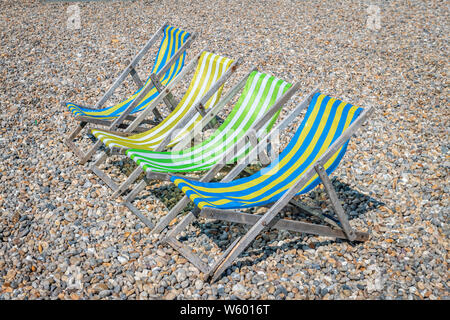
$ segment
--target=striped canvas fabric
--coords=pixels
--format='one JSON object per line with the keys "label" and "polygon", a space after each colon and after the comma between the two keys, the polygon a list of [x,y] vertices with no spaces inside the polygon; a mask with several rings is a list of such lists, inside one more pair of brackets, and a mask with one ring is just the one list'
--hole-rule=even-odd
{"label": "striped canvas fabric", "polygon": [[[208,52],[203,52],[200,57],[194,76],[187,91],[182,99],[175,109],[159,124],[148,131],[127,137],[123,137],[99,130],[92,130],[93,135],[102,141],[109,147],[117,147],[127,149],[133,148],[147,150],[152,150],[157,147],[176,125],[207,92],[232,64],[233,60]],[[196,114],[169,144],[168,147],[173,146],[182,139],[185,135],[191,131],[196,123],[201,120],[201,115],[197,112]],[[219,100],[223,89],[222,85],[209,100],[205,105],[205,109],[215,105]]]}
{"label": "striped canvas fabric", "polygon": [[[311,101],[304,119],[293,138],[285,149],[271,165],[250,176],[225,183],[218,182],[214,183],[204,183],[174,176],[170,179],[200,208],[209,207],[224,209],[235,209],[259,206],[277,201],[316,161],[360,114],[363,109],[330,97],[320,93],[316,93]],[[348,140],[330,159],[325,165],[326,173],[330,174],[334,171],[345,153],[348,144]],[[317,174],[296,194],[307,193],[319,184],[320,180]]]}
{"label": "striped canvas fabric", "polygon": [[[164,30],[164,33],[153,68],[152,69],[151,73],[158,73],[185,42],[189,38],[189,33],[171,26],[167,26]],[[119,117],[128,107],[146,86],[153,86],[150,76],[146,81],[143,87],[138,90],[129,98],[113,106],[99,109],[94,109],[82,107],[72,103],[66,103],[66,105],[75,116],[85,116],[107,120]],[[160,80],[163,86],[168,85],[183,68],[185,59],[186,52],[184,51],[179,58],[163,76]],[[159,94],[156,88],[152,88],[140,103],[134,108],[130,114],[138,112],[146,108]]]}
{"label": "striped canvas fabric", "polygon": [[[222,125],[207,139],[201,143],[190,148],[182,151],[159,152],[134,149],[129,149],[126,153],[130,157],[145,170],[156,172],[183,172],[207,170],[224,157],[225,153],[229,151],[242,137],[252,126],[255,122],[262,118],[266,111],[287,91],[291,84],[266,74],[254,71],[249,75],[240,98]],[[248,143],[235,151],[234,158],[228,162],[233,162],[242,157],[250,150],[251,145]],[[273,117],[271,121],[266,123],[259,131],[259,137],[265,131],[269,131],[279,114],[279,110]]]}

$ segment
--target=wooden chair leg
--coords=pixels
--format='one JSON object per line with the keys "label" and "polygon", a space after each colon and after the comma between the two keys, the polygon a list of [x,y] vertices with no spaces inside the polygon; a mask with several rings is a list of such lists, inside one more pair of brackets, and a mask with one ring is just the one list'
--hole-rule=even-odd
{"label": "wooden chair leg", "polygon": [[319,176],[321,180],[330,199],[332,206],[336,213],[341,224],[342,228],[350,241],[355,241],[356,237],[355,231],[351,227],[349,223],[347,216],[343,209],[342,205],[340,203],[336,193],[332,184],[324,168],[321,164],[315,165],[315,169]]}
{"label": "wooden chair leg", "polygon": [[[215,282],[222,274],[233,262],[248,246],[257,236],[265,227],[265,220],[260,218],[241,239],[229,250],[229,252],[225,258],[223,258],[223,262],[217,266],[213,273],[212,277],[211,282]],[[265,215],[271,211],[269,210]]]}
{"label": "wooden chair leg", "polygon": [[170,212],[166,215],[159,221],[151,232],[152,233],[156,234],[161,233],[178,214],[189,204],[190,200],[187,196],[185,196],[169,211]]}
{"label": "wooden chair leg", "polygon": [[81,131],[87,124],[87,122],[80,122],[74,130],[66,137],[66,141],[73,141],[73,140]]}
{"label": "wooden chair leg", "polygon": [[139,209],[129,202],[125,202],[124,205],[134,214],[149,228],[152,229],[154,226],[152,222],[144,215],[139,211]]}
{"label": "wooden chair leg", "polygon": [[335,227],[340,228],[336,221],[326,216],[322,213],[318,211],[308,207],[300,202],[296,200],[293,199],[288,203],[296,207],[300,212],[314,216]]}
{"label": "wooden chair leg", "polygon": [[124,202],[124,205],[143,222],[148,228],[153,229],[154,227],[153,223],[136,207],[132,204],[132,202],[137,196],[146,186],[146,183],[143,179],[127,196]]}
{"label": "wooden chair leg", "polygon": [[118,186],[116,182],[115,182],[104,172],[99,168],[100,164],[104,163],[109,155],[105,152],[102,152],[102,153],[98,159],[90,166],[89,170],[94,173],[101,179],[113,190],[117,190]]}
{"label": "wooden chair leg", "polygon": [[202,261],[201,261],[199,257],[193,253],[191,249],[174,238],[170,237],[165,239],[165,243],[169,244],[171,246],[175,249],[194,265],[196,267],[202,272],[206,275],[210,273],[210,269],[207,264]]}
{"label": "wooden chair leg", "polygon": [[[223,210],[211,208],[205,208],[200,211],[196,207],[192,212],[188,213],[173,229],[168,232],[162,242],[170,245],[201,271],[205,273],[205,282],[213,275],[212,282],[218,279],[222,273],[229,267],[236,258],[254,239],[264,228],[273,228],[279,230],[285,230],[316,235],[343,239],[347,239],[347,235],[343,232],[342,228],[333,228],[328,226],[306,222],[292,220],[282,219],[275,217],[268,223],[261,222],[264,215],[258,215],[246,213],[234,210]],[[177,240],[176,237],[190,223],[200,216],[211,219],[215,219],[228,222],[256,226],[256,228],[252,229],[243,237],[238,237],[211,265],[207,265],[186,245]],[[366,241],[369,237],[368,233],[362,232],[355,232],[357,241]]]}
{"label": "wooden chair leg", "polygon": [[94,165],[89,169],[94,173],[106,183],[112,190],[116,190],[118,187],[118,185],[106,174],[98,167]]}
{"label": "wooden chair leg", "polygon": [[87,124],[87,122],[80,122],[74,130],[66,137],[64,141],[69,148],[78,158],[82,159],[86,156],[85,155],[81,150],[81,149],[76,146],[73,140],[75,139],[75,138],[82,130]]}
{"label": "wooden chair leg", "polygon": [[[285,230],[295,232],[304,233],[321,236],[332,237],[342,239],[348,239],[347,236],[340,227],[335,228],[324,225],[294,220],[283,219],[275,217],[270,224],[265,227],[281,230]],[[241,224],[253,225],[263,216],[256,214],[252,214],[231,210],[224,210],[209,208],[205,208],[201,211],[200,215],[207,218]],[[367,232],[356,232],[356,241],[366,241],[369,236]]]}
{"label": "wooden chair leg", "polygon": [[[163,242],[170,245],[188,260],[204,274],[203,278],[206,282],[218,265],[222,263],[223,261],[228,255],[230,251],[236,244],[240,239],[240,238],[235,239],[232,244],[228,247],[226,251],[221,254],[213,263],[211,266],[203,262],[198,255],[195,254],[191,248],[177,240],[173,234],[169,236],[166,236],[163,240]],[[186,217],[191,222],[191,213]]]}
{"label": "wooden chair leg", "polygon": [[[207,275],[211,272],[211,268],[205,263],[201,260],[199,256],[194,253],[192,249],[178,241],[176,237],[187,225],[196,219],[194,212],[189,212],[176,226],[176,227],[169,231],[165,238],[161,241],[171,246],[176,250],[188,260],[202,272]],[[199,212],[196,209],[195,212]]]}
{"label": "wooden chair leg", "polygon": [[207,281],[211,275],[215,270],[228,256],[230,252],[236,245],[240,240],[240,238],[235,239],[231,245],[210,265],[207,264],[201,260],[199,256],[195,254],[191,248],[177,240],[176,236],[201,214],[201,212],[198,208],[194,208],[194,210],[190,212],[171,230],[167,234],[163,240],[162,238],[162,242],[167,244],[171,246],[176,250],[188,260],[202,272],[204,273],[204,280]]}
{"label": "wooden chair leg", "polygon": [[101,140],[98,140],[85,154],[85,156],[80,160],[80,164],[85,164],[92,156],[103,143]]}
{"label": "wooden chair leg", "polygon": [[130,185],[134,182],[136,181],[139,176],[143,171],[143,169],[139,166],[137,166],[137,167],[123,183],[119,185],[112,195],[111,198],[114,199],[118,197],[120,195],[126,190],[127,190]]}

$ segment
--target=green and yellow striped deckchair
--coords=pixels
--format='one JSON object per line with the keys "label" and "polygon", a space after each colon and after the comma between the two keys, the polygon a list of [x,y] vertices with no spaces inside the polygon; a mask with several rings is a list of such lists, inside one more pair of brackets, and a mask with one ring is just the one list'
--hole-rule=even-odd
{"label": "green and yellow striped deckchair", "polygon": [[[206,115],[211,107],[215,105],[218,101],[222,92],[223,84],[226,80],[235,70],[240,60],[234,62],[230,59],[222,56],[205,51],[203,51],[195,61],[198,61],[194,76],[183,98],[173,111],[158,125],[145,132],[127,136],[121,133],[113,133],[108,131],[93,129],[92,134],[110,149],[118,149],[122,152],[131,148],[137,148],[145,150],[161,150],[166,147],[171,147],[184,138],[202,118],[202,114]],[[98,165],[106,160],[106,153],[102,153],[104,154],[92,165],[91,170],[106,182],[113,190],[117,190],[117,185],[97,167]],[[154,103],[159,101],[163,94]],[[168,89],[172,88],[169,84]]]}
{"label": "green and yellow striped deckchair", "polygon": [[[244,77],[241,81],[231,92],[237,92],[245,84],[244,88],[237,102],[221,126],[203,142],[181,151],[170,151],[162,152],[130,149],[126,152],[139,166],[116,191],[113,196],[117,196],[133,183],[142,172],[146,172],[146,179],[140,182],[127,197],[124,203],[129,209],[139,217],[145,217],[132,203],[145,186],[148,179],[161,179],[170,180],[171,174],[182,172],[205,171],[210,169],[218,162],[222,160],[227,152],[233,150],[232,156],[225,159],[226,163],[234,163],[245,156],[257,142],[265,136],[272,127],[278,116],[284,103],[298,90],[299,84],[292,85],[281,79],[257,71],[253,71]],[[155,232],[162,230],[170,222],[171,218],[162,218],[155,227]],[[153,228],[152,222],[146,218],[142,220],[148,227]],[[220,102],[221,106],[231,99],[233,95],[229,95]],[[254,138],[240,143],[248,135],[253,135]],[[209,179],[205,175],[204,179]]]}
{"label": "green and yellow striped deckchair", "polygon": [[[117,79],[113,85],[97,104],[95,107],[91,108],[68,102],[63,103],[71,112],[80,123],[76,130],[67,137],[66,142],[81,159],[81,163],[85,163],[95,151],[98,146],[94,147],[85,154],[74,145],[73,141],[75,137],[87,123],[107,126],[110,131],[120,127],[127,127],[122,123],[126,120],[133,120],[135,114],[145,109],[158,97],[159,93],[157,87],[164,88],[180,73],[184,66],[186,51],[196,36],[180,29],[164,24],[149,41]],[[160,45],[151,73],[154,77],[149,77],[143,84],[134,68],[143,56],[161,34],[162,38]],[[131,75],[139,88],[138,90],[127,99],[113,106],[102,108],[101,107],[112,94],[115,89],[123,82],[127,75]],[[159,112],[155,108],[154,112],[157,117],[161,119]],[[172,110],[174,106],[169,105]]]}
{"label": "green and yellow striped deckchair", "polygon": [[[196,212],[188,214],[178,225],[185,226],[197,216],[202,216],[253,225],[244,237],[236,240],[228,250],[210,267],[191,254],[186,254],[186,248],[174,237],[182,229],[176,227],[168,233],[165,241],[177,249],[203,271],[213,275],[213,281],[219,277],[222,273],[265,227],[269,226],[275,228],[360,241],[368,239],[368,234],[354,231],[350,226],[346,215],[338,200],[328,176],[335,170],[345,154],[350,137],[370,114],[372,108],[364,109],[316,92],[312,98],[304,119],[291,141],[284,150],[269,166],[250,176],[231,181],[238,173],[237,169],[221,182],[210,183],[174,176],[170,179],[196,204]],[[294,196],[308,192],[317,186],[321,181],[326,189],[338,219],[325,219],[339,229],[297,221],[275,218],[282,208],[292,201]],[[265,205],[273,204],[264,215],[253,215],[238,211],[243,209]],[[322,214],[312,213],[323,218]]]}

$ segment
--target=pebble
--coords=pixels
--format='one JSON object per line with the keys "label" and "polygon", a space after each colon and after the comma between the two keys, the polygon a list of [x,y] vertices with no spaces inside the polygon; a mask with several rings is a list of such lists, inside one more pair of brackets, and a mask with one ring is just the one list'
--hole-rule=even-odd
{"label": "pebble", "polygon": [[196,280],[194,285],[196,290],[200,290],[202,289],[204,284],[202,280],[198,279]]}
{"label": "pebble", "polygon": [[123,264],[127,263],[129,259],[128,258],[123,256],[119,256],[118,258],[117,256],[117,260],[122,264]]}
{"label": "pebble", "polygon": [[[202,0],[190,4],[165,0],[156,2],[140,1],[117,3],[111,7],[93,1],[80,6],[82,25],[80,30],[67,30],[67,6],[63,4],[19,1],[1,2],[1,14],[12,21],[0,20],[3,28],[0,52],[0,104],[0,147],[0,299],[274,299],[448,299],[448,186],[445,182],[450,170],[447,113],[448,109],[446,31],[447,20],[446,7],[439,1],[404,3],[379,2],[381,26],[375,30],[366,27],[368,5],[352,1],[297,2],[282,0],[272,7],[260,2]],[[349,143],[347,153],[332,177],[338,196],[355,229],[370,232],[369,242],[355,243],[291,232],[265,231],[218,281],[211,285],[200,280],[203,275],[175,250],[163,244],[119,200],[111,201],[109,188],[82,165],[62,141],[74,127],[74,117],[60,105],[65,100],[93,106],[126,65],[125,61],[134,56],[163,21],[200,34],[186,55],[187,62],[203,48],[233,58],[244,57],[244,63],[224,88],[224,93],[254,65],[260,70],[291,82],[300,81],[300,92],[280,112],[281,119],[317,84],[323,92],[362,107],[375,106],[375,112]],[[182,240],[202,254],[215,257],[234,239],[245,232],[247,227],[219,222],[201,220],[182,233]],[[143,192],[136,204],[154,223],[183,196],[171,183],[155,181]],[[114,178],[134,170],[132,162],[116,155],[104,167]],[[328,203],[323,187],[319,187],[298,199],[314,207],[327,209]],[[115,103],[135,89],[132,81],[125,81],[107,104]],[[304,112],[280,135],[280,146],[287,144],[303,116]],[[138,65],[139,75],[144,76],[150,71],[156,47]],[[315,218],[295,214],[292,207],[282,213],[288,218],[317,222]],[[93,142],[86,136],[78,142],[86,148]],[[228,103],[221,115],[227,115],[232,105]],[[173,93],[180,99],[184,89],[180,88]],[[255,208],[251,212],[266,212],[268,208]],[[162,112],[168,115],[168,109],[162,105]],[[155,22],[149,29],[148,21]]]}

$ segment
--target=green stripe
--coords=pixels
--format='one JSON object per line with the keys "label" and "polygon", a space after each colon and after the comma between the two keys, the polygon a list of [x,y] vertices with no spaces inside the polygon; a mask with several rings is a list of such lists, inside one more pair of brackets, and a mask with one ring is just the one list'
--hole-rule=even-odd
{"label": "green stripe", "polygon": [[[242,93],[238,101],[222,125],[205,141],[188,149],[176,152],[144,152],[143,150],[131,149],[126,153],[139,164],[143,163],[143,168],[166,172],[193,171],[204,170],[210,168],[213,164],[209,163],[192,169],[192,165],[199,165],[199,162],[176,165],[176,162],[186,161],[192,158],[200,158],[199,160],[206,162],[213,160],[215,156],[222,154],[236,143],[253,125],[259,112],[263,106],[264,102],[268,96],[273,81],[277,81],[271,96],[269,97],[269,101],[266,110],[273,106],[279,93],[280,88],[285,82],[274,77],[262,74],[258,77],[256,87],[250,92],[255,77],[258,72],[253,72],[249,77]],[[225,130],[235,130],[239,128],[238,136],[225,145],[221,141],[211,142]],[[148,153],[150,158],[152,154],[163,154],[168,157],[165,159],[150,159],[159,164],[150,164],[146,163],[145,159],[135,159],[138,155],[131,153],[134,152]],[[261,88],[263,81],[268,77],[260,98],[253,111],[251,108]],[[266,128],[267,132],[273,126],[281,110],[279,110],[271,119]],[[248,112],[252,112],[251,117],[243,127],[241,126]],[[232,127],[230,123],[239,112],[241,113],[237,122]],[[205,159],[201,159],[201,155],[214,150],[214,153]],[[246,98],[250,93],[251,97],[245,106],[243,112],[241,109]],[[173,160],[169,156],[182,156],[186,154],[184,158]],[[284,94],[292,84],[286,84],[283,91]],[[245,149],[245,152],[237,156],[241,157],[250,151]],[[236,157],[229,162],[237,161]],[[139,154],[139,158],[144,157]],[[202,150],[203,146],[207,148]],[[186,155],[192,153],[191,155]]]}

